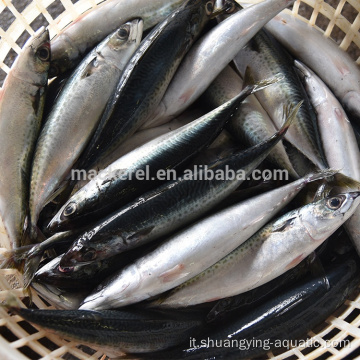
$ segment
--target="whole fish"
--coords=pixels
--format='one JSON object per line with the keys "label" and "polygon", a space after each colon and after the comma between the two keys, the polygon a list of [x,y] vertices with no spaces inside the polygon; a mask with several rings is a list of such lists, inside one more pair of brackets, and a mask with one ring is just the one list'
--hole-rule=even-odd
{"label": "whole fish", "polygon": [[283,108],[284,101],[294,105],[303,99],[304,103],[298,114],[298,118],[293,127],[290,129],[285,138],[314,163],[319,168],[328,167],[324,158],[318,133],[315,114],[311,110],[309,101],[298,76],[293,66],[293,60],[273,38],[262,29],[236,56],[234,60],[235,64],[242,76],[247,67],[251,67],[254,80],[272,75],[271,74],[279,73],[283,75],[283,79],[271,89],[256,97],[269,115],[277,128],[281,125],[279,122]]}
{"label": "whole fish", "polygon": [[97,309],[117,307],[140,301],[170,289],[186,281],[221,259],[246,240],[269,221],[276,213],[290,202],[307,183],[335,173],[331,171],[323,173],[313,174],[289,184],[230,207],[203,219],[174,235],[153,251],[139,259],[119,272],[114,274],[104,282],[87,297],[80,308],[86,309]]}
{"label": "whole fish", "polygon": [[172,118],[183,111],[197,99],[246,43],[273,17],[283,9],[293,3],[293,0],[267,0],[236,13],[226,19],[211,30],[195,44],[186,56],[171,82],[163,98],[158,106],[148,119],[144,127],[152,127],[167,122]]}
{"label": "whole fish", "polygon": [[236,249],[212,266],[172,291],[166,298],[161,300],[161,306],[166,307],[182,307],[216,300],[245,292],[261,285],[277,277],[298,264],[319,246],[333,233],[353,214],[360,202],[360,192],[349,192],[326,198],[289,212],[264,227]]}
{"label": "whole fish", "polygon": [[[170,132],[179,128],[204,115],[205,112],[199,109],[192,109],[189,111],[187,111],[180,115],[178,118],[174,119],[167,124],[157,127],[138,131],[125,141],[108,157],[104,163],[97,163],[96,169],[88,169],[88,171],[94,170],[97,171],[102,170],[106,167],[108,163],[113,163],[118,159],[131,151],[148,142],[162,135]],[[90,181],[88,178],[79,177],[74,180],[78,180],[77,181],[74,187],[72,195],[76,192]]]}
{"label": "whole fish", "polygon": [[[271,120],[254,95],[251,95],[244,101],[227,125],[227,127],[232,135],[237,139],[240,144],[248,146],[253,146],[263,141],[277,131]],[[212,83],[203,95],[204,100],[210,106],[214,107],[219,106],[218,102],[223,102],[227,101],[235,95],[242,87],[243,82],[239,75],[228,65]],[[275,164],[281,168],[286,169],[293,178],[299,178],[290,161],[285,148],[280,141],[269,154],[269,159]]]}
{"label": "whole fish", "polygon": [[84,55],[98,43],[122,24],[135,18],[143,18],[145,31],[164,19],[184,1],[182,0],[154,0],[150,2],[146,0],[109,0],[81,15],[73,22],[53,38],[51,42],[52,50],[50,76],[56,76],[76,66]]}
{"label": "whole fish", "polygon": [[[295,64],[304,76],[304,79],[310,98],[317,113],[319,128],[320,133],[326,158],[330,166],[339,170],[344,174],[360,182],[360,153],[353,128],[344,110],[339,102],[329,89],[319,77],[305,65],[296,60]],[[344,225],[358,253],[360,254],[360,208],[354,214]]]}
{"label": "whole fish", "polygon": [[[253,92],[261,89],[276,80],[270,79],[256,85],[248,86],[237,96],[211,112],[196,120],[168,134],[163,135],[147,143],[128,153],[110,165],[71,197],[53,218],[48,227],[50,231],[65,229],[99,219],[103,216],[109,214],[120,206],[153,187],[159,182],[158,175],[158,170],[171,169],[182,164],[188,159],[210,144],[221,131],[226,122],[238,107],[241,101]],[[149,181],[144,181],[146,173]],[[140,171],[143,176],[138,178]]]}
{"label": "whole fish", "polygon": [[29,188],[31,163],[37,138],[40,130],[50,63],[50,53],[49,32],[41,27],[26,43],[7,76],[0,94],[0,132],[1,136],[0,149],[0,165],[2,172],[0,179],[0,214],[7,236],[6,248],[15,248],[25,244],[27,240]]}
{"label": "whole fish", "polygon": [[[273,298],[260,305],[251,311],[241,313],[234,311],[229,321],[218,323],[210,329],[203,331],[198,336],[178,347],[161,352],[139,355],[139,359],[169,359],[173,360],[188,359],[227,359],[235,360],[253,358],[258,358],[273,349],[278,348],[282,345],[288,349],[295,339],[303,339],[311,329],[320,324],[336,310],[355,290],[358,286],[360,278],[359,264],[352,258],[348,258],[337,264],[333,264],[325,270],[325,278],[319,277],[306,278],[302,282],[280,292]],[[204,340],[200,344],[200,338]]]}
{"label": "whole fish", "polygon": [[32,167],[30,191],[30,218],[33,235],[34,239],[37,233],[36,226],[41,210],[68,173],[85,147],[94,132],[109,99],[115,89],[122,72],[130,58],[139,45],[142,37],[143,21],[136,19],[123,25],[105,39],[91,52],[85,58],[72,74],[57,99],[40,134],[36,148]]}
{"label": "whole fish", "polygon": [[277,39],[281,43],[298,59],[307,65],[326,83],[340,101],[344,107],[359,123],[360,119],[360,71],[358,66],[345,51],[341,50],[335,42],[311,26],[291,15],[290,11],[286,10],[270,21],[266,27]]}
{"label": "whole fish", "polygon": [[[244,151],[237,151],[208,167],[201,167],[190,177],[188,173],[174,181],[168,182],[158,188],[143,195],[111,215],[96,226],[79,237],[72,245],[60,261],[61,268],[68,268],[99,260],[141,245],[159,237],[164,236],[195,220],[218,204],[235,190],[260,163],[264,160],[275,145],[283,137],[296,114],[299,107],[288,115],[288,120],[280,131],[266,141]],[[225,173],[227,168],[237,174],[243,171],[243,176],[231,176],[219,179],[215,176],[210,177],[208,172],[215,174]]]}
{"label": "whole fish", "polygon": [[215,5],[215,0],[187,0],[182,5],[151,31],[143,41],[126,66],[115,91],[110,98],[94,135],[83,154],[79,160],[78,169],[87,168],[105,160],[114,150],[120,144],[140,127],[152,110],[160,101],[182,59],[207,22],[220,11]]}
{"label": "whole fish", "polygon": [[74,340],[82,344],[99,347],[109,356],[121,355],[125,352],[132,353],[141,353],[161,350],[178,344],[188,339],[202,324],[201,317],[197,316],[171,312],[162,312],[149,310],[129,310],[125,311],[113,310],[98,311],[78,310],[60,310],[28,309],[20,307],[16,299],[10,298],[4,306],[13,313],[32,323],[66,338]]}

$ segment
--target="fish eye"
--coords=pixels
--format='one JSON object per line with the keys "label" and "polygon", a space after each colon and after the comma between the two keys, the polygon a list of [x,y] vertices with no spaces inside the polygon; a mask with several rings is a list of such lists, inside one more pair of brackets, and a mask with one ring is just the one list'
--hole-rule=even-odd
{"label": "fish eye", "polygon": [[66,207],[63,212],[63,215],[67,217],[70,216],[76,212],[76,204],[73,202],[66,206]]}
{"label": "fish eye", "polygon": [[83,255],[83,260],[86,261],[91,261],[95,259],[96,257],[96,251],[93,249],[89,250]]}
{"label": "fish eye", "polygon": [[59,264],[58,269],[59,271],[63,273],[70,273],[74,271],[74,267],[61,267]]}
{"label": "fish eye", "polygon": [[60,72],[58,66],[52,63],[51,64],[49,70],[49,78],[56,77],[59,73]]}
{"label": "fish eye", "polygon": [[237,6],[236,8],[236,3],[232,1],[227,1],[226,4],[226,8],[225,12],[229,14],[233,13],[236,10]]}
{"label": "fish eye", "polygon": [[123,26],[125,27],[121,27],[118,31],[118,35],[120,39],[124,40],[128,38],[129,34],[130,30],[129,32],[129,27],[127,26]]}
{"label": "fish eye", "polygon": [[210,1],[205,5],[207,15],[210,15],[213,11],[214,5],[213,7],[213,3],[214,2]]}
{"label": "fish eye", "polygon": [[41,47],[37,50],[36,54],[40,60],[44,61],[48,61],[50,58],[50,49],[44,46],[42,47]]}
{"label": "fish eye", "polygon": [[340,207],[342,203],[342,199],[339,197],[333,197],[329,199],[328,199],[327,203],[327,207],[332,210],[336,210]]}

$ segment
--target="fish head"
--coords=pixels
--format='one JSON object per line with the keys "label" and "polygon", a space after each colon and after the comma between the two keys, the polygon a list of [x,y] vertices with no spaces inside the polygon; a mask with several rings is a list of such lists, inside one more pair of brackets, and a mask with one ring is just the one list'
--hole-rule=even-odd
{"label": "fish head", "polygon": [[85,225],[91,221],[84,219],[84,213],[83,209],[87,207],[88,210],[85,212],[85,216],[91,214],[93,208],[96,201],[92,195],[88,193],[86,189],[84,191],[85,186],[73,195],[60,209],[50,222],[46,228],[51,232],[57,232],[61,231],[65,229],[67,230],[75,227],[79,225]]}
{"label": "fish head", "polygon": [[71,268],[86,265],[102,260],[111,256],[111,246],[103,246],[101,241],[91,241],[92,237],[96,231],[87,232],[74,242],[68,250],[63,256],[60,262],[60,268]]}
{"label": "fish head", "polygon": [[360,202],[360,194],[359,190],[354,192],[343,193],[334,196],[330,196],[308,205],[301,209],[300,213],[301,221],[311,238],[315,241],[323,241],[329,236],[338,228],[354,213]]}
{"label": "fish head", "polygon": [[311,97],[311,102],[315,108],[328,99],[326,88],[324,83],[320,80],[318,76],[304,64],[297,60],[296,59],[294,63],[299,72],[300,76],[305,84],[307,91]]}
{"label": "fish head", "polygon": [[103,41],[98,45],[96,49],[96,53],[109,60],[116,66],[121,62],[122,52],[127,49],[131,48],[130,50],[134,51],[139,45],[141,41],[143,32],[143,19],[135,19],[120,26],[116,31],[112,33]]}
{"label": "fish head", "polygon": [[15,76],[27,82],[40,86],[44,86],[47,84],[48,76],[48,72],[50,65],[50,61],[51,55],[49,33],[44,27],[41,27],[24,45],[21,52],[23,56],[19,56],[16,60],[16,70],[14,67]]}
{"label": "fish head", "polygon": [[67,292],[61,289],[51,285],[33,281],[31,286],[44,298],[52,305],[56,308],[59,309],[73,310],[77,309],[86,296],[86,292],[73,293]]}

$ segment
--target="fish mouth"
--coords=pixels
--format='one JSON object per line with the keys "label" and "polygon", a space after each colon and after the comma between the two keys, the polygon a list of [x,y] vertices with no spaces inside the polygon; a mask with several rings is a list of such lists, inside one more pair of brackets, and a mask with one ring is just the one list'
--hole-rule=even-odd
{"label": "fish mouth", "polygon": [[357,192],[350,192],[349,195],[352,200],[354,200],[358,197],[360,196],[360,191],[355,191]]}
{"label": "fish mouth", "polygon": [[63,267],[60,265],[59,264],[58,269],[59,271],[63,273],[72,273],[74,271],[75,267],[71,266],[72,267]]}

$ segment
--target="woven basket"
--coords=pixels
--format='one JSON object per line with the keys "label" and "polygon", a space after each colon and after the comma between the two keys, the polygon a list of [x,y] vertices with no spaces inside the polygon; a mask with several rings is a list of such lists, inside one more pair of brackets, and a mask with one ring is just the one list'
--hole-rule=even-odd
{"label": "woven basket", "polygon": [[[91,8],[96,7],[102,0],[0,0],[0,87],[17,54],[30,35],[42,25],[48,26],[51,38],[84,12]],[[10,316],[4,309],[0,308],[0,359],[20,360],[25,359],[107,359],[101,352],[63,339],[46,331],[42,330],[27,323],[17,316]],[[349,359],[353,359],[360,354],[360,295],[348,301],[321,325],[309,333],[313,343],[317,342],[319,346],[294,348],[279,355],[268,353],[269,358],[280,359],[342,359],[355,350]],[[325,37],[332,37],[342,49],[348,52],[356,62],[360,65],[360,37],[359,33],[360,21],[360,0],[297,0],[293,6],[292,13],[324,33]],[[21,274],[14,270],[0,270],[0,301],[4,301],[10,291],[21,299],[25,306],[29,303],[29,299],[22,291],[23,282]],[[9,246],[0,218],[0,252],[5,250]],[[32,297],[33,303],[39,308],[51,308],[33,290]],[[351,342],[345,346],[340,345],[342,340]],[[260,0],[247,0],[246,3],[255,3]]]}

